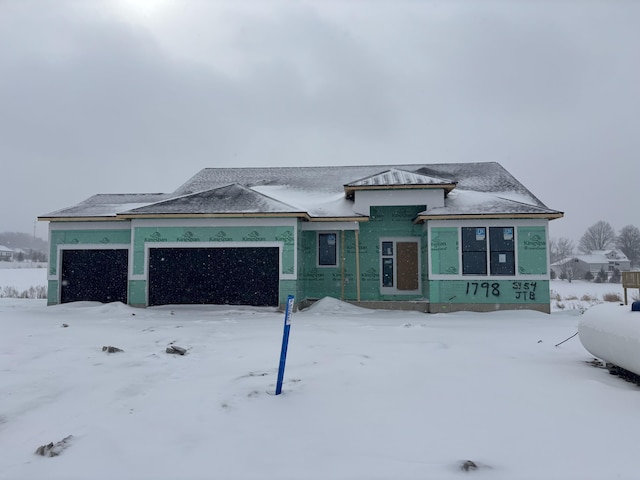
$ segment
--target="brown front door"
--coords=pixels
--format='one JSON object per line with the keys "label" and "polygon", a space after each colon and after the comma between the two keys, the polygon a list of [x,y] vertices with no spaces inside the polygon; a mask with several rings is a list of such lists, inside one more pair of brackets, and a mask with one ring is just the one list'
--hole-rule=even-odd
{"label": "brown front door", "polygon": [[414,242],[397,242],[397,289],[411,291],[419,289],[419,276],[418,253],[418,243]]}

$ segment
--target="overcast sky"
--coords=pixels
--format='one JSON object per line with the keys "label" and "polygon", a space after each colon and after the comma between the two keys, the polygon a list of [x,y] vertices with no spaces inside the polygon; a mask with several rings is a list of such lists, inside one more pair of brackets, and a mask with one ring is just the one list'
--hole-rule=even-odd
{"label": "overcast sky", "polygon": [[[629,223],[640,227],[640,1],[415,1],[229,2],[175,0],[49,1],[1,0],[0,5],[0,156],[1,162],[0,231],[33,232],[35,217],[79,202],[96,193],[170,192],[204,167],[391,164],[498,161],[550,208],[565,211],[565,218],[551,222],[551,236],[578,239],[587,227],[603,218],[617,230]],[[46,237],[46,223],[38,222],[37,234]]]}

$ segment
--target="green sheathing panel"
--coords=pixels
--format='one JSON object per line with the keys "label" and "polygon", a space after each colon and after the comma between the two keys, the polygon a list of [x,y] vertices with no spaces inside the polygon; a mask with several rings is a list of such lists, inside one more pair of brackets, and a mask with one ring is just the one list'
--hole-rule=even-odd
{"label": "green sheathing panel", "polygon": [[[343,271],[344,273],[344,300],[355,300],[357,296],[355,277],[356,264],[355,259],[355,231],[337,231],[337,250],[338,263],[336,267],[317,266],[317,231],[302,231],[300,239],[301,263],[300,278],[301,293],[300,298],[320,298],[329,296],[341,299],[343,295]],[[325,231],[336,231],[329,228]],[[342,257],[343,250],[345,259]]]}
{"label": "green sheathing panel", "polygon": [[298,222],[297,229],[298,236],[297,251],[298,258],[297,269],[297,278],[295,295],[296,297],[296,303],[300,302],[306,298],[305,294],[304,283],[302,279],[304,270],[305,258],[305,240],[304,240],[306,233],[301,230],[301,222]]}
{"label": "green sheathing panel", "polygon": [[50,246],[49,275],[53,276],[57,275],[58,251],[58,245],[77,245],[77,249],[81,249],[83,245],[105,245],[105,249],[111,244],[129,244],[131,240],[131,234],[130,229],[99,229],[93,230],[89,229],[83,230],[52,230],[50,236]]}
{"label": "green sheathing panel", "polygon": [[543,280],[528,281],[524,280],[494,280],[471,279],[467,280],[456,280],[430,281],[430,303],[449,304],[514,304],[519,305],[544,304],[548,305],[550,301],[549,286],[549,281]]}
{"label": "green sheathing panel", "polygon": [[[432,227],[429,243],[430,247],[431,266],[429,283],[429,299],[432,304],[439,304],[447,311],[446,305],[490,305],[528,308],[526,306],[544,311],[550,301],[548,274],[548,258],[546,239],[546,225],[516,225],[516,259],[517,271],[514,277],[461,277],[460,267],[461,255],[459,241],[459,228],[476,224],[466,223],[462,225]],[[482,226],[492,227],[491,223]]]}
{"label": "green sheathing panel", "polygon": [[380,293],[380,237],[423,237],[423,227],[412,222],[419,212],[426,210],[426,205],[415,206],[370,207],[370,220],[361,224],[360,229],[360,240],[361,300],[365,301],[386,300],[411,300],[421,298],[423,294],[415,295],[384,295]]}
{"label": "green sheathing panel", "polygon": [[[370,221],[360,223],[359,228],[360,284],[360,300],[365,301],[396,300],[412,300],[423,297],[423,293],[415,295],[381,295],[380,290],[380,237],[415,237],[419,240],[426,238],[422,225],[414,225],[413,220],[418,213],[425,210],[425,206],[371,207]],[[302,294],[301,298],[320,298],[327,296],[349,300],[357,300],[356,263],[356,248],[355,231],[338,231],[338,265],[334,267],[318,267],[317,262],[317,231],[303,231],[300,237],[300,278]],[[423,265],[422,274],[424,280],[425,250],[421,248]],[[335,231],[328,225],[326,231]],[[425,291],[427,287],[425,281],[422,286]]]}
{"label": "green sheathing panel", "polygon": [[460,273],[459,258],[459,228],[455,227],[433,227],[430,242],[432,274],[441,275],[456,275]]}
{"label": "green sheathing panel", "polygon": [[523,226],[517,228],[518,269],[520,275],[542,275],[547,274],[547,254],[546,231],[544,226]]}
{"label": "green sheathing panel", "polygon": [[[353,300],[357,299],[356,278],[356,243],[355,230],[338,231],[338,265],[334,267],[318,266],[317,249],[318,251],[317,236],[318,232],[310,231],[302,232],[302,249],[303,253],[302,262],[304,266],[302,271],[301,280],[305,298],[320,298],[328,296],[348,300]],[[343,296],[343,277],[344,279],[344,299]],[[344,259],[342,254],[344,251]]]}
{"label": "green sheathing panel", "polygon": [[429,275],[428,271],[429,251],[428,234],[428,230],[425,225],[422,226],[421,251],[421,276],[423,295],[424,299],[429,297],[429,284],[428,279]]}
{"label": "green sheathing panel", "polygon": [[280,280],[279,285],[279,305],[284,307],[286,304],[288,295],[294,295],[296,303],[298,301],[297,292],[297,281],[293,280]]}
{"label": "green sheathing panel", "polygon": [[56,305],[58,302],[58,294],[59,282],[56,280],[48,280],[47,301],[47,305]]}
{"label": "green sheathing panel", "polygon": [[137,306],[146,306],[147,299],[146,296],[146,280],[129,280],[128,285],[128,301],[130,305]]}

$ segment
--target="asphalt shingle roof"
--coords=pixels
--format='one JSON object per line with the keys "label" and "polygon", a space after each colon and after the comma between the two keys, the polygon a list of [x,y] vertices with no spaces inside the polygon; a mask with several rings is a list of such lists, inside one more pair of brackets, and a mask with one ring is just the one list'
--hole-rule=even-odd
{"label": "asphalt shingle roof", "polygon": [[144,193],[140,194],[98,194],[94,195],[74,206],[61,209],[41,216],[45,218],[70,218],[93,217],[114,217],[119,213],[124,211],[164,200],[171,197],[171,194],[153,193]]}
{"label": "asphalt shingle roof", "polygon": [[473,214],[482,215],[501,214],[562,216],[561,212],[550,209],[499,164],[494,162],[478,163],[305,167],[250,168],[205,168],[197,173],[171,194],[107,194],[95,195],[77,205],[40,216],[44,219],[99,217],[112,218],[118,214],[127,215],[181,214],[188,215],[215,214],[254,214],[302,213],[314,218],[336,218],[359,217],[353,210],[353,202],[345,197],[345,186],[362,188],[386,186],[419,185],[431,186],[456,184],[456,188],[447,195],[444,207],[429,209],[426,213],[430,216],[465,215]]}
{"label": "asphalt shingle roof", "polygon": [[230,185],[171,199],[129,210],[127,214],[225,214],[262,212],[267,213],[296,213],[302,210],[269,197],[263,194],[238,184]]}

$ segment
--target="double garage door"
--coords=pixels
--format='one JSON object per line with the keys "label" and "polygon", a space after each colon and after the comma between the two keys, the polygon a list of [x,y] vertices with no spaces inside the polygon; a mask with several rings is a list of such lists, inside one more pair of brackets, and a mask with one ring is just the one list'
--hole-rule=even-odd
{"label": "double garage door", "polygon": [[[279,251],[277,247],[240,247],[236,248],[153,248],[149,249],[148,284],[148,305],[183,304],[221,304],[267,306],[277,306],[279,286]],[[128,250],[64,250],[62,256],[61,303],[74,301],[127,302],[127,292]]]}

